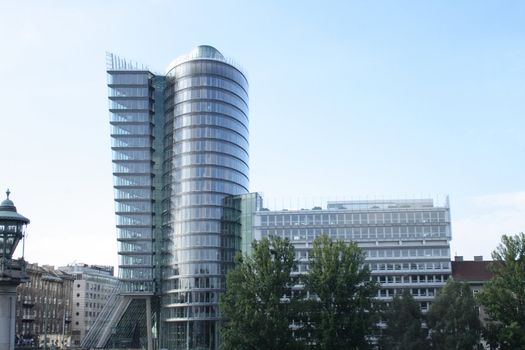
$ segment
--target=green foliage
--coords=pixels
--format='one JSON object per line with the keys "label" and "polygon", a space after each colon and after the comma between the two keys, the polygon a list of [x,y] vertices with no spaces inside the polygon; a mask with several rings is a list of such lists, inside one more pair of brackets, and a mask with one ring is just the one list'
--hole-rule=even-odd
{"label": "green foliage", "polygon": [[[274,350],[299,349],[299,344],[293,337],[290,326],[294,313],[295,300],[291,296],[291,289],[292,285],[291,272],[294,266],[294,248],[289,241],[275,236],[271,241],[266,238],[258,242],[253,243],[253,254],[249,257],[240,258],[236,268],[227,274],[227,289],[221,298],[220,305],[222,314],[225,320],[221,330],[222,341],[220,349],[229,350],[242,350],[249,349]],[[282,300],[285,295],[293,300],[287,301]]]}
{"label": "green foliage", "polygon": [[387,324],[387,328],[383,331],[383,335],[381,341],[381,348],[387,350],[418,350],[428,348],[425,331],[422,327],[423,318],[419,304],[414,299],[409,290],[404,289],[402,296],[396,295],[389,307],[386,310],[384,314],[384,320]]}
{"label": "green foliage", "polygon": [[484,333],[484,337],[489,343],[497,346],[501,349],[525,349],[525,235],[522,233],[512,236],[503,235],[500,245],[492,254],[494,262],[490,267],[495,276],[485,285],[483,290],[478,296],[480,302],[484,307],[490,319]]}
{"label": "green foliage", "polygon": [[428,324],[433,346],[436,349],[472,349],[479,344],[481,328],[476,302],[470,288],[467,284],[457,282],[452,279],[449,279],[432,304],[427,316],[428,320]]}
{"label": "green foliage", "polygon": [[372,334],[376,320],[372,299],[377,294],[377,284],[370,281],[370,272],[363,264],[365,257],[361,249],[355,243],[333,242],[326,234],[315,238],[310,254],[309,274],[305,276],[305,288],[310,294],[307,308],[309,317],[308,322],[305,322],[305,329],[309,332],[311,348],[324,350],[353,349],[365,349],[369,347],[367,336]]}

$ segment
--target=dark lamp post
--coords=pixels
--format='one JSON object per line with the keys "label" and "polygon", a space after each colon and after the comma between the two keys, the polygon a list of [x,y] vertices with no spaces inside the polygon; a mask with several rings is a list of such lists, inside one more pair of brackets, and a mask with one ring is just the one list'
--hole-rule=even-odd
{"label": "dark lamp post", "polygon": [[26,225],[31,221],[22,215],[18,214],[13,202],[9,198],[10,193],[7,189],[7,198],[0,203],[0,311],[0,346],[0,350],[14,350],[15,328],[16,287],[21,283],[26,281],[27,277],[25,269],[26,264],[23,258],[14,260],[12,257],[17,245],[24,236]]}

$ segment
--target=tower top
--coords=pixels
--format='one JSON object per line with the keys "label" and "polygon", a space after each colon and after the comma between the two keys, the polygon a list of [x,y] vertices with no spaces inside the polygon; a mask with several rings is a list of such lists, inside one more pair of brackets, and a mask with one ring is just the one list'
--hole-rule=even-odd
{"label": "tower top", "polygon": [[15,206],[12,200],[8,199],[11,192],[7,188],[6,195],[6,199],[0,203],[0,220],[9,220],[18,221],[27,224],[31,221],[23,216],[18,214]]}

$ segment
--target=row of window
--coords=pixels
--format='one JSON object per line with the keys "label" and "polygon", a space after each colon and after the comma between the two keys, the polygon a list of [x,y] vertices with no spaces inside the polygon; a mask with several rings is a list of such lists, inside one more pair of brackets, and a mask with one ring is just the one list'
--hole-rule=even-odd
{"label": "row of window", "polygon": [[181,208],[179,207],[202,205],[220,206],[224,206],[225,202],[224,197],[225,199],[225,194],[207,193],[193,193],[184,195],[173,197],[171,202],[163,202],[163,210],[169,210],[169,208],[174,207]]}
{"label": "row of window", "polygon": [[143,162],[137,162],[139,161],[135,162],[113,162],[113,172],[118,173],[151,173],[151,162],[147,161]]}
{"label": "row of window", "polygon": [[225,225],[226,224],[218,220],[203,221],[201,220],[178,222],[171,223],[171,218],[167,212],[167,216],[164,220],[164,213],[163,216],[163,223],[168,225],[169,231],[164,233],[168,237],[176,237],[183,234],[202,233],[210,233],[214,232],[219,233],[224,231],[229,233],[230,227]]}
{"label": "row of window", "polygon": [[177,155],[173,158],[172,163],[173,168],[176,169],[181,167],[194,165],[198,164],[209,165],[217,165],[232,168],[244,174],[248,174],[249,170],[246,157],[244,156],[241,158],[226,154],[210,153],[195,153],[193,154],[183,154]]}
{"label": "row of window", "polygon": [[180,277],[167,280],[163,281],[163,287],[165,291],[170,291],[199,288],[214,289],[219,289],[223,288],[224,283],[224,279],[220,277]]}
{"label": "row of window", "polygon": [[151,238],[152,236],[152,232],[151,228],[117,228],[117,238]]}
{"label": "row of window", "polygon": [[174,307],[170,307],[166,312],[166,318],[199,318],[218,317],[218,310],[217,306],[210,305],[208,306],[192,306]]}
{"label": "row of window", "polygon": [[174,140],[177,142],[183,142],[194,139],[217,139],[227,141],[233,143],[237,145],[243,149],[248,149],[249,145],[248,146],[247,136],[242,136],[238,133],[234,131],[227,129],[218,127],[210,126],[205,126],[203,127],[193,127],[189,128],[187,127],[176,129],[174,135]]}
{"label": "row of window", "polygon": [[[368,259],[377,258],[391,258],[414,257],[450,257],[450,248],[423,248],[419,247],[409,248],[372,248],[364,247],[363,251]],[[309,250],[297,250],[295,258],[299,260],[307,260],[309,257]],[[399,264],[395,266],[403,266]],[[394,265],[391,266],[394,268]]]}
{"label": "row of window", "polygon": [[248,127],[236,119],[226,115],[212,114],[204,113],[206,114],[189,114],[183,115],[178,117],[173,121],[166,123],[165,127],[169,130],[174,128],[177,129],[185,127],[198,126],[200,125],[205,126],[216,126],[231,129],[246,137],[247,139],[248,131]]}
{"label": "row of window", "polygon": [[119,265],[129,266],[138,265],[152,266],[152,256],[153,255],[150,254],[146,255],[119,255]]}
{"label": "row of window", "polygon": [[[172,113],[167,113],[167,121],[174,117],[176,118],[185,114],[210,113],[214,113],[226,115],[234,118],[246,126],[249,125],[247,114],[242,110],[234,106],[224,102],[218,101],[187,101],[175,105]],[[171,110],[166,107],[167,112]]]}
{"label": "row of window", "polygon": [[113,122],[150,122],[152,117],[149,112],[133,111],[117,111],[113,112],[110,112],[110,121]]}
{"label": "row of window", "polygon": [[332,213],[320,213],[310,212],[307,214],[267,214],[264,212],[259,212],[260,222],[260,226],[307,225],[337,225],[360,224],[377,224],[406,223],[410,224],[449,223],[448,214],[444,209],[439,211],[390,212]]}
{"label": "row of window", "polygon": [[125,85],[147,85],[149,80],[149,74],[142,72],[126,72],[116,72],[108,73],[108,79],[107,83],[116,85],[120,84]]}
{"label": "row of window", "polygon": [[143,188],[121,188],[119,189],[114,189],[114,197],[116,200],[121,199],[144,199],[151,200],[151,189]]}
{"label": "row of window", "polygon": [[237,248],[240,237],[224,236],[216,234],[191,234],[193,235],[175,236],[173,239],[173,245],[175,249],[183,249],[201,247],[208,247]]}
{"label": "row of window", "polygon": [[178,182],[179,181],[185,181],[190,179],[201,178],[209,178],[222,180],[226,180],[237,183],[241,184],[245,187],[248,187],[249,183],[248,177],[244,174],[238,171],[232,169],[217,167],[203,166],[198,167],[190,167],[179,169],[173,172],[173,180]]}
{"label": "row of window", "polygon": [[148,110],[153,107],[150,103],[149,99],[119,99],[115,100],[111,98],[108,102],[108,108],[111,109],[120,109],[118,110],[127,109],[133,109]]}
{"label": "row of window", "polygon": [[450,248],[424,248],[416,248],[394,249],[381,249],[367,250],[365,247],[365,254],[368,259],[379,258],[387,258],[422,257],[450,257]]}
{"label": "row of window", "polygon": [[[29,334],[40,334],[44,333],[44,325],[39,323],[35,323],[31,324],[23,322],[20,325],[23,329],[19,329],[19,323],[16,324],[16,333]],[[62,327],[65,326],[65,333],[67,334],[68,325],[63,325],[61,320],[51,319],[51,317],[48,321],[47,329],[48,333],[55,333],[62,334],[63,330]],[[40,342],[43,346],[43,342],[41,339]],[[49,340],[49,344],[51,344],[51,340]]]}
{"label": "row of window", "polygon": [[[341,227],[337,228],[331,227],[295,228],[269,229],[260,229],[264,236],[265,235],[289,236],[289,235],[302,237],[306,235],[309,238],[325,233],[331,235],[334,239],[341,238],[345,238],[347,235],[359,237],[360,236],[365,238],[369,235],[374,237],[379,236],[386,236],[402,234],[415,234],[419,235],[426,234],[445,234],[449,233],[449,229],[448,225],[432,225],[394,226],[368,226],[346,227]],[[359,224],[363,226],[368,224]]]}
{"label": "row of window", "polygon": [[262,236],[279,236],[293,241],[306,240],[310,241],[322,234],[326,234],[335,240],[352,240],[356,241],[363,240],[392,239],[414,239],[437,238],[448,238],[451,230],[446,226],[419,226],[417,227],[409,226],[407,227],[365,227],[343,228],[324,228],[302,229],[260,230],[255,228],[255,231],[260,232]]}
{"label": "row of window", "polygon": [[152,279],[153,277],[153,270],[150,268],[120,268],[119,271],[119,278],[126,279]]}
{"label": "row of window", "polygon": [[129,293],[149,293],[153,292],[154,286],[152,281],[126,281],[123,285],[122,289],[124,293],[128,292]]}
{"label": "row of window", "polygon": [[151,212],[152,210],[152,206],[151,201],[128,201],[124,202],[115,202],[115,211],[118,212]]}
{"label": "row of window", "polygon": [[215,89],[206,87],[204,88],[194,88],[177,91],[175,95],[170,95],[165,101],[165,108],[169,109],[177,104],[189,101],[200,100],[208,100],[212,102],[217,101],[228,103],[243,111],[244,114],[248,115],[248,104],[237,95],[222,89]]}
{"label": "row of window", "polygon": [[[410,292],[413,297],[434,297],[439,288],[410,288]],[[397,289],[380,289],[377,294],[377,297],[384,298],[391,298],[397,295],[402,295],[404,289],[399,288]],[[422,305],[422,309],[427,309],[423,307]]]}
{"label": "row of window", "polygon": [[[176,155],[193,152],[215,152],[227,154],[238,158],[247,164],[248,162],[248,153],[247,149],[235,144],[230,143],[220,139],[210,139],[206,140],[187,140],[177,143],[172,147],[167,147],[165,150],[165,158],[170,158]],[[134,159],[132,158],[122,158],[125,159]],[[143,158],[147,160],[151,158]]]}
{"label": "row of window", "polygon": [[109,87],[108,90],[108,96],[111,97],[150,97],[150,91],[148,87]]}
{"label": "row of window", "polygon": [[170,78],[168,81],[172,81],[171,79],[175,77],[175,81],[187,76],[206,75],[215,75],[225,77],[236,82],[247,91],[248,89],[248,82],[242,73],[235,68],[223,62],[207,60],[192,60],[180,64],[171,69],[166,76]]}
{"label": "row of window", "polygon": [[146,135],[149,137],[151,133],[151,127],[149,123],[145,123],[143,124],[116,124],[118,125],[112,124],[111,127],[111,135]]}
{"label": "row of window", "polygon": [[221,77],[213,75],[200,75],[198,76],[188,76],[179,78],[175,80],[170,80],[171,84],[165,89],[165,93],[167,96],[172,95],[177,92],[184,89],[196,87],[212,87],[221,88],[233,92],[247,102],[248,100],[248,95],[246,90],[242,86],[235,82],[231,80]]}
{"label": "row of window", "polygon": [[143,135],[145,136],[130,136],[132,137],[127,136],[121,137],[123,136],[113,136],[111,139],[111,146],[114,148],[152,148],[152,144],[150,136]]}
{"label": "row of window", "polygon": [[118,150],[115,150],[111,153],[113,153],[113,160],[142,160],[142,161],[146,160],[150,161],[151,159],[151,151],[150,149],[140,150],[131,150],[122,149]]}
{"label": "row of window", "polygon": [[151,175],[147,174],[149,175],[124,175],[114,176],[114,186],[147,186],[147,187],[151,186],[152,182]]}
{"label": "row of window", "polygon": [[144,241],[132,242],[126,241],[124,242],[118,242],[118,251],[121,252],[144,252],[148,253],[152,251],[152,245],[151,241]]}
{"label": "row of window", "polygon": [[191,262],[189,263],[178,263],[172,266],[167,266],[163,268],[164,277],[165,276],[190,275],[212,275],[225,274],[226,272],[224,266],[221,262],[209,262],[203,263]]}
{"label": "row of window", "polygon": [[368,263],[367,265],[371,271],[398,271],[402,270],[406,271],[411,270],[450,270],[450,261],[439,261],[431,262],[428,261],[424,262],[415,262],[407,263],[409,262],[386,263]]}
{"label": "row of window", "polygon": [[121,226],[124,225],[135,225],[148,226],[152,224],[152,214],[117,214],[116,217],[117,225]]}
{"label": "row of window", "polygon": [[225,181],[206,179],[194,179],[196,180],[191,180],[180,183],[176,183],[172,184],[172,189],[174,193],[197,192],[216,192],[227,193],[233,195],[237,195],[242,194],[248,192],[247,184],[239,184]]}
{"label": "row of window", "polygon": [[177,292],[171,293],[165,296],[162,301],[163,305],[176,304],[199,303],[218,303],[218,293],[214,292],[207,291],[205,292]]}

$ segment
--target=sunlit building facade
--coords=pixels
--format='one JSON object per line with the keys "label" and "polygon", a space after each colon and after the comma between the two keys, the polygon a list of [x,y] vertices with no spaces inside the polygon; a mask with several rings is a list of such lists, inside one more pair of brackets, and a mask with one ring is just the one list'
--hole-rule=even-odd
{"label": "sunlit building facade", "polygon": [[[259,241],[262,237],[277,236],[289,239],[295,247],[297,266],[295,273],[308,273],[308,256],[314,239],[322,234],[326,234],[334,240],[355,241],[363,250],[366,255],[366,263],[371,270],[372,278],[382,285],[376,297],[387,302],[397,295],[402,294],[403,289],[408,289],[421,306],[422,311],[426,311],[440,288],[444,285],[451,274],[450,247],[451,233],[449,200],[442,205],[436,205],[432,199],[419,199],[415,200],[384,200],[328,202],[326,208],[316,207],[310,210],[269,210],[258,204],[252,216],[253,226],[249,229],[243,228],[243,242],[245,235]],[[250,248],[243,244],[243,252]]]}
{"label": "sunlit building facade", "polygon": [[108,80],[117,234],[119,259],[120,297],[114,300],[112,310],[103,311],[98,325],[83,345],[95,347],[156,347],[172,349],[218,349],[219,296],[225,287],[225,274],[233,265],[235,253],[240,250],[240,225],[230,213],[238,211],[227,197],[248,193],[248,82],[241,69],[212,46],[198,46],[188,54],[178,58],[170,64],[165,75],[156,74],[144,67],[108,54]]}

